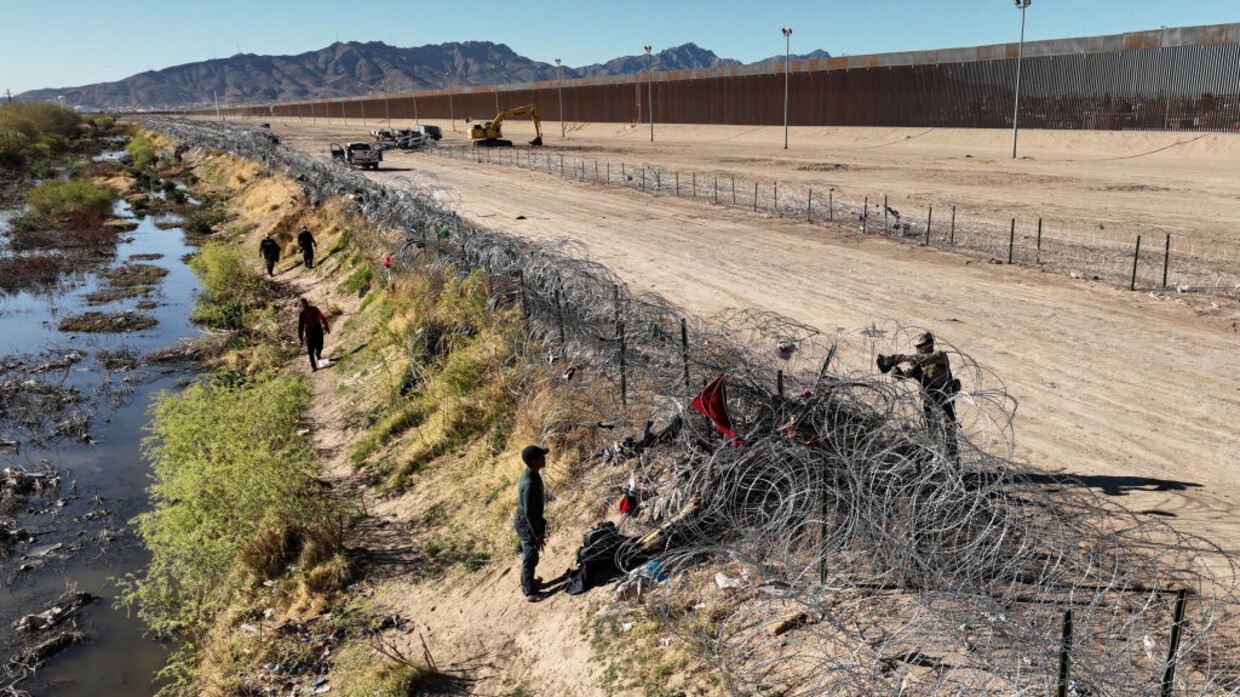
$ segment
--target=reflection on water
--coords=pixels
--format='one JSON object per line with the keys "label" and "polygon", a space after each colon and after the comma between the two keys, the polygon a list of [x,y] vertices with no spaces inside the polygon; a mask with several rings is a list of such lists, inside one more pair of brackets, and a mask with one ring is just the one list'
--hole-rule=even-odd
{"label": "reflection on water", "polygon": [[[33,499],[13,516],[36,538],[31,543],[9,543],[10,553],[0,567],[6,587],[0,591],[0,633],[7,652],[19,637],[12,624],[23,615],[39,611],[69,589],[103,596],[79,616],[76,628],[87,635],[87,644],[70,647],[16,687],[35,695],[114,697],[154,694],[154,674],[168,654],[166,647],[144,636],[138,620],[112,607],[117,590],[111,579],[139,570],[147,557],[129,531],[129,520],[147,506],[148,464],[141,458],[140,445],[149,405],[157,391],[175,388],[186,377],[183,370],[165,366],[143,366],[132,372],[114,373],[110,382],[133,390],[116,411],[101,407],[90,422],[94,445],[63,439],[42,448],[24,444],[19,453],[10,448],[0,449],[0,467],[20,467],[30,470],[49,464],[62,473],[60,491],[42,499]],[[163,255],[143,262],[161,265],[170,272],[150,295],[128,298],[88,308],[82,297],[107,285],[89,273],[68,277],[57,290],[38,293],[22,291],[0,296],[0,355],[34,355],[51,346],[84,354],[89,357],[56,374],[56,379],[89,395],[105,382],[94,357],[98,351],[127,347],[143,353],[198,333],[188,318],[192,309],[195,278],[181,258],[191,250],[179,228],[160,230],[149,217],[117,246],[116,265],[140,255]],[[143,300],[158,303],[149,313],[160,323],[148,330],[126,334],[72,335],[56,330],[59,318],[90,309],[117,311],[132,309]],[[50,559],[31,561],[30,551],[58,543],[65,545]],[[7,218],[0,212],[0,226]]]}

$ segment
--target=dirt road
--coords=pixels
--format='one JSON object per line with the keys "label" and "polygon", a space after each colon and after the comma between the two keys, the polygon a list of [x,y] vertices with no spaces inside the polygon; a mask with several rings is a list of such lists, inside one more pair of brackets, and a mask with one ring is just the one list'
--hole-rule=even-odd
{"label": "dirt road", "polygon": [[[378,178],[415,174],[432,177],[460,193],[463,213],[480,225],[515,234],[576,237],[637,290],[653,290],[690,310],[706,312],[741,306],[771,310],[824,329],[855,330],[890,319],[931,328],[1000,376],[1018,402],[1015,455],[1038,467],[1080,475],[1135,510],[1166,516],[1180,529],[1205,535],[1235,552],[1240,523],[1240,469],[1231,462],[1240,450],[1239,310],[1201,297],[1180,303],[1030,268],[990,265],[955,254],[857,235],[849,226],[827,227],[564,180],[513,168],[391,152]],[[906,197],[952,198],[975,208],[1009,211],[1020,205],[1040,213],[1138,226],[1157,225],[1206,240],[1236,241],[1224,223],[1240,214],[1234,182],[1240,179],[1240,136],[1186,134],[1034,133],[1022,134],[1023,149],[1038,159],[1010,161],[1010,134],[985,131],[793,130],[796,152],[784,153],[779,130],[712,127],[657,127],[654,146],[645,130],[597,124],[570,132],[569,145],[599,158],[623,157],[670,166],[786,178],[822,176],[822,163],[840,164],[831,181],[855,191],[877,188]],[[288,144],[325,157],[326,141],[364,132],[359,127],[272,124]]]}

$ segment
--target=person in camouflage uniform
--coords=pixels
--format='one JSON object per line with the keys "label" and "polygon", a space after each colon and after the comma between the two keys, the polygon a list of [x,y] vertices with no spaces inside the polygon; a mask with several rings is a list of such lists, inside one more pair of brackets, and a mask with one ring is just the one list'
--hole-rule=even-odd
{"label": "person in camouflage uniform", "polygon": [[[946,455],[953,461],[958,461],[957,422],[952,396],[958,391],[959,383],[954,379],[947,354],[934,348],[935,337],[928,331],[918,335],[915,346],[917,354],[910,356],[897,356],[897,364],[891,372],[896,378],[917,380],[922,388],[923,412],[927,429],[932,433],[941,434],[944,439]],[[908,368],[901,368],[900,363],[906,363]]]}

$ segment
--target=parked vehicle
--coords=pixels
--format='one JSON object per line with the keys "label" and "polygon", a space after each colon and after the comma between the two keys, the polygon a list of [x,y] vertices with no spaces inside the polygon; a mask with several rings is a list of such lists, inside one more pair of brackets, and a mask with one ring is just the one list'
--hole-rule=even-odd
{"label": "parked vehicle", "polygon": [[440,127],[432,125],[418,125],[414,130],[427,138],[437,141],[442,140],[442,131]]}
{"label": "parked vehicle", "polygon": [[383,158],[382,150],[373,146],[369,143],[360,141],[356,142],[349,142],[343,145],[335,143],[330,144],[330,150],[333,160],[339,160],[349,165],[364,169],[368,168],[377,170]]}
{"label": "parked vehicle", "polygon": [[533,122],[537,136],[528,143],[535,147],[543,145],[541,133],[541,124],[536,105],[527,105],[499,112],[492,120],[471,126],[468,135],[475,147],[509,147],[513,145],[512,141],[503,138],[501,125],[504,120],[517,116],[529,116]]}

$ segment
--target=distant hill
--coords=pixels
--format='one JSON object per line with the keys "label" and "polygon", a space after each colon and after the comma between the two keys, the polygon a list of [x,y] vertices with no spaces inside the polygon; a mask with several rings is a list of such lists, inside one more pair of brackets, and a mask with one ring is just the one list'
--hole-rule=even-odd
{"label": "distant hill", "polygon": [[[557,66],[515,54],[507,45],[488,42],[468,41],[408,48],[394,47],[381,42],[337,42],[323,49],[290,56],[239,55],[144,72],[119,81],[74,87],[34,90],[17,95],[17,99],[53,101],[62,96],[67,106],[90,110],[172,109],[210,106],[217,97],[224,104],[279,102],[460,86],[551,80],[556,78]],[[740,65],[739,61],[719,57],[710,51],[688,43],[653,54],[654,70],[681,70]],[[648,63],[644,53],[577,68],[563,66],[564,79],[646,72]]]}
{"label": "distant hill", "polygon": [[[793,60],[808,60],[829,58],[830,54],[826,50],[819,49],[807,54],[793,54],[787,57]],[[778,54],[757,62],[757,63],[776,62],[776,61],[783,62],[786,57],[784,54]]]}

